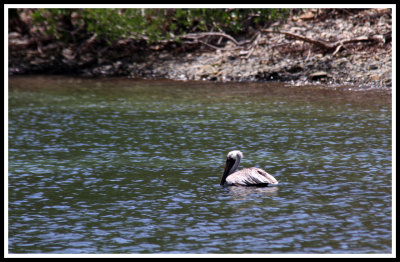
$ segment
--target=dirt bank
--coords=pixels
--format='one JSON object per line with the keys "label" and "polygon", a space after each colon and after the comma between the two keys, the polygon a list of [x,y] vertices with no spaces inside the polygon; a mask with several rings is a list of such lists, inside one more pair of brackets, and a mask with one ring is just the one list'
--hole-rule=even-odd
{"label": "dirt bank", "polygon": [[[371,87],[392,87],[392,18],[391,9],[340,9],[336,11],[319,9],[306,9],[283,21],[273,24],[262,33],[254,34],[246,48],[239,46],[233,41],[225,41],[225,45],[217,47],[200,42],[190,45],[174,43],[148,45],[127,39],[122,39],[111,47],[96,38],[88,39],[78,44],[65,44],[50,38],[38,40],[33,31],[38,29],[32,28],[27,32],[9,31],[9,74],[74,74],[88,76],[126,76],[136,78],[166,78],[176,80],[243,81],[286,81],[295,84],[323,83],[337,85],[353,85]],[[326,48],[317,42],[330,44],[337,43],[333,48]],[[20,17],[28,25],[30,17]]]}

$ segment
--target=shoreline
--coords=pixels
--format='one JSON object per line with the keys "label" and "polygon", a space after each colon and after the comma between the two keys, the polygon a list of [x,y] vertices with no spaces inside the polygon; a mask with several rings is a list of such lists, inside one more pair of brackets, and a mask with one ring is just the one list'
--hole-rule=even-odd
{"label": "shoreline", "polygon": [[25,81],[28,79],[41,83],[43,81],[56,81],[56,83],[65,80],[69,84],[76,82],[80,83],[83,81],[92,81],[101,85],[110,81],[114,83],[119,82],[133,83],[138,84],[142,83],[151,85],[155,84],[167,85],[165,86],[183,83],[195,86],[206,86],[241,88],[245,86],[252,88],[270,88],[274,86],[278,88],[285,88],[296,91],[303,92],[314,92],[312,91],[331,92],[345,95],[348,94],[359,94],[368,95],[377,94],[380,96],[389,97],[392,101],[392,87],[360,85],[348,84],[350,85],[340,84],[329,84],[317,82],[294,85],[290,82],[274,81],[261,82],[247,81],[227,81],[195,80],[180,80],[164,78],[135,78],[124,76],[102,76],[104,75],[95,76],[68,74],[21,74],[17,75],[9,75],[8,77],[9,81]]}
{"label": "shoreline", "polygon": [[252,48],[246,49],[237,49],[231,41],[227,41],[224,48],[211,48],[201,45],[190,49],[173,43],[167,47],[155,44],[142,48],[130,40],[122,39],[112,46],[103,45],[93,42],[83,50],[72,44],[67,45],[56,41],[48,41],[38,45],[27,36],[14,32],[9,32],[9,75],[52,74],[91,77],[121,77],[151,79],[164,79],[190,81],[233,82],[263,82],[276,81],[296,85],[356,86],[360,89],[380,88],[391,89],[392,83],[392,53],[391,26],[392,22],[391,9],[366,9],[344,13],[339,13],[334,17],[324,17],[318,14],[318,9],[306,9],[304,12],[273,25],[286,32],[314,40],[339,41],[368,36],[368,40],[342,45],[334,50],[325,50],[308,42],[277,33],[266,33],[260,35]]}

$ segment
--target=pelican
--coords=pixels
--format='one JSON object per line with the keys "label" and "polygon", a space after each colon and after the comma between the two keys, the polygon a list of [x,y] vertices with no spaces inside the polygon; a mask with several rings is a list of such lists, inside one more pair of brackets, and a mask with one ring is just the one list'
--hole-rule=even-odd
{"label": "pelican", "polygon": [[245,168],[241,170],[237,170],[240,163],[241,158],[243,158],[242,152],[238,150],[235,150],[228,153],[225,167],[224,172],[221,179],[220,185],[224,185],[225,183],[228,185],[253,186],[266,186],[277,185],[278,181],[274,177],[263,170],[259,168],[253,167],[249,168]]}

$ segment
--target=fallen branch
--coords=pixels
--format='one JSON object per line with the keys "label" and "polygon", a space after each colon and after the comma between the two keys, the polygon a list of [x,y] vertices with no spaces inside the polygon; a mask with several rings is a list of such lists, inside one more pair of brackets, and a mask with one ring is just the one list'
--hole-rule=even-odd
{"label": "fallen branch", "polygon": [[257,32],[255,37],[251,43],[250,47],[248,48],[249,50],[246,56],[245,55],[245,59],[247,59],[251,56],[255,49],[255,48],[258,44],[258,42],[261,36],[261,33],[259,32]]}
{"label": "fallen branch", "polygon": [[205,32],[203,33],[196,33],[188,34],[180,36],[180,38],[187,39],[193,39],[198,40],[205,37],[212,36],[217,36],[226,38],[230,40],[237,46],[241,45],[231,36],[227,34],[220,32]]}
{"label": "fallen branch", "polygon": [[[251,50],[248,52],[245,54],[249,54],[246,58],[253,52],[258,43],[258,41],[261,35],[261,32],[258,32],[253,35],[251,39],[244,40],[239,42],[236,39],[229,35],[223,32],[206,32],[202,33],[193,33],[180,36],[181,39],[192,39],[192,42],[184,42],[187,43],[200,43],[217,50],[226,51],[231,51],[241,49]],[[209,36],[213,36],[220,37],[217,43],[221,43],[221,38],[225,38],[231,41],[235,46],[236,47],[227,48],[223,47],[219,47],[209,43],[204,40],[200,40]]]}
{"label": "fallen branch", "polygon": [[338,52],[341,47],[345,44],[357,42],[368,41],[375,41],[378,39],[375,37],[364,37],[366,36],[351,39],[341,40],[331,43],[333,42],[322,41],[324,40],[318,40],[306,37],[293,33],[284,31],[264,29],[260,31],[263,33],[274,33],[283,34],[293,38],[301,40],[318,46],[326,50],[333,51],[335,51],[335,55]]}

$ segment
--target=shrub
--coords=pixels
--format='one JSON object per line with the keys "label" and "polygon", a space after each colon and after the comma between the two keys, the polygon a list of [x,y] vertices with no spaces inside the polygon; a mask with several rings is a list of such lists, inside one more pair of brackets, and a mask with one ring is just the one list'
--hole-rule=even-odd
{"label": "shrub", "polygon": [[205,8],[187,9],[156,9],[158,8],[144,9],[130,8],[124,9],[102,8],[72,9],[35,9],[32,15],[34,23],[45,26],[47,34],[51,35],[66,42],[77,41],[81,38],[86,38],[91,35],[96,34],[110,43],[117,39],[124,38],[143,39],[149,42],[155,42],[163,40],[179,39],[179,36],[189,33],[193,33],[211,31],[222,31],[229,34],[234,35],[242,34],[246,33],[249,27],[260,28],[277,19],[285,18],[290,11],[286,9],[209,9]]}

